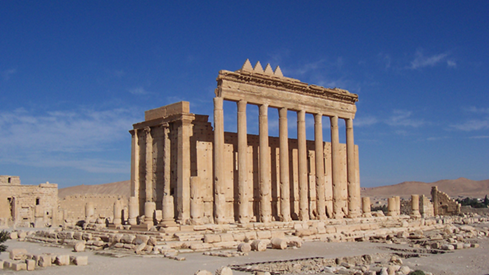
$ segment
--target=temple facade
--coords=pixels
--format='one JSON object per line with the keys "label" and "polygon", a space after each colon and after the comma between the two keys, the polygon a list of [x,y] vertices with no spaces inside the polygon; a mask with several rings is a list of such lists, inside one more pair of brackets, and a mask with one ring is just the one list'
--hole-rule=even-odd
{"label": "temple facade", "polygon": [[[264,70],[259,62],[253,68],[248,60],[239,71],[219,71],[214,101],[214,122],[212,126],[207,116],[190,113],[188,102],[180,102],[147,111],[143,122],[134,124],[132,129],[131,194],[129,201],[129,223],[135,226],[139,222],[169,226],[176,224],[237,223],[284,221],[354,218],[361,215],[358,148],[354,143],[353,124],[358,96],[338,88],[331,89],[304,83],[292,78],[284,77],[279,67],[274,70],[268,64]],[[252,135],[247,132],[247,105],[256,105],[259,109],[259,135]],[[277,109],[279,116],[279,137],[270,137],[268,130],[268,111]],[[287,112],[297,112],[297,138],[289,138]],[[237,133],[224,132],[224,116],[237,115]],[[306,140],[306,113],[314,115],[314,140]],[[235,102],[237,106],[237,114],[224,114],[223,105],[224,100]],[[323,120],[329,120],[331,142],[323,142]],[[346,135],[346,144],[339,144],[339,123],[345,123]]]}

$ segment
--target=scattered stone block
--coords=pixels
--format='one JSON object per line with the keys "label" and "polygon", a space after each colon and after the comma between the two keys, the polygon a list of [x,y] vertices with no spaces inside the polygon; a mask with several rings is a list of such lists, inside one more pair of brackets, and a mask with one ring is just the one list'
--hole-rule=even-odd
{"label": "scattered stone block", "polygon": [[128,244],[132,244],[135,238],[136,238],[135,235],[129,234],[124,234],[120,241],[123,243]]}
{"label": "scattered stone block", "polygon": [[52,265],[52,262],[51,255],[41,254],[43,255],[38,255],[36,261],[37,259],[38,266],[43,267],[47,267]]}
{"label": "scattered stone block", "polygon": [[70,260],[74,265],[83,266],[88,264],[88,256],[72,256],[71,255]]}
{"label": "scattered stone block", "polygon": [[208,234],[204,235],[204,243],[216,243],[221,241],[221,237],[218,235],[211,234]]}
{"label": "scattered stone block", "polygon": [[81,241],[77,242],[74,246],[74,251],[77,252],[84,252],[85,250],[85,242]]}
{"label": "scattered stone block", "polygon": [[279,238],[272,238],[271,240],[272,248],[274,249],[278,249],[283,250],[287,248],[287,241],[284,240]]}
{"label": "scattered stone block", "polygon": [[226,266],[224,267],[222,267],[217,270],[216,271],[215,275],[233,275],[232,269]]}
{"label": "scattered stone block", "polygon": [[12,262],[10,266],[10,269],[15,271],[26,270],[27,268],[26,263],[24,262]]}
{"label": "scattered stone block", "polygon": [[36,261],[31,259],[27,259],[29,260],[26,260],[26,269],[27,271],[31,271],[35,270],[36,265]]}
{"label": "scattered stone block", "polygon": [[261,251],[266,251],[267,247],[267,243],[263,240],[254,240],[251,244],[251,249],[254,251],[258,251],[263,252]]}
{"label": "scattered stone block", "polygon": [[56,256],[56,258],[55,263],[60,266],[62,266],[69,265],[70,263],[70,259],[69,255],[60,255]]}
{"label": "scattered stone block", "polygon": [[139,255],[139,254],[143,254],[142,253],[145,249],[147,245],[144,243],[140,243],[142,244],[136,245],[135,249],[135,253]]}
{"label": "scattered stone block", "polygon": [[136,245],[145,244],[145,246],[148,242],[150,237],[146,235],[137,235],[135,239],[134,240],[134,244]]}
{"label": "scattered stone block", "polygon": [[2,260],[0,260],[0,269],[1,271],[4,267],[4,261]]}
{"label": "scattered stone block", "polygon": [[18,238],[18,233],[14,231],[12,232],[10,232],[10,239],[14,240]]}
{"label": "scattered stone block", "polygon": [[449,244],[443,244],[441,247],[441,249],[446,250],[454,250],[455,248],[453,245]]}
{"label": "scattered stone block", "polygon": [[244,252],[246,253],[251,251],[251,245],[248,243],[241,243],[240,245],[239,243],[237,250],[240,252]]}
{"label": "scattered stone block", "polygon": [[9,252],[9,258],[12,260],[24,260],[26,259],[27,251],[26,249],[11,249]]}

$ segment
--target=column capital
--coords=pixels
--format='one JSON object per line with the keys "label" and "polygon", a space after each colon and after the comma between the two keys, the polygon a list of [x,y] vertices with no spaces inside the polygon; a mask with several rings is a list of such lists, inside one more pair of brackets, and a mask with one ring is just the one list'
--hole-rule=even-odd
{"label": "column capital", "polygon": [[151,131],[151,127],[150,126],[146,126],[146,128],[145,126],[143,130],[148,133],[152,132]]}

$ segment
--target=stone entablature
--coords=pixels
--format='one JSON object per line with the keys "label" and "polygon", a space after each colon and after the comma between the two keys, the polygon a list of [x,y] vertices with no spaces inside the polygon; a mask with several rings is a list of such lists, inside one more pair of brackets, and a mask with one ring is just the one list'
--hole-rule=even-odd
{"label": "stone entablature", "polygon": [[[259,63],[252,70],[248,60],[240,71],[235,72],[221,71],[217,80],[218,86],[214,100],[214,130],[208,120],[208,116],[189,113],[189,102],[179,102],[145,112],[145,121],[133,125],[132,137],[131,195],[129,202],[129,222],[134,225],[138,216],[144,216],[145,223],[152,224],[157,210],[162,210],[161,225],[166,226],[176,222],[181,224],[269,222],[275,220],[285,221],[353,217],[361,216],[361,205],[358,160],[358,148],[353,142],[353,119],[356,109],[354,104],[358,99],[357,95],[338,89],[329,89],[307,84],[282,76],[279,67],[273,72],[268,64],[264,71]],[[224,133],[222,100],[236,101],[238,106],[238,133]],[[246,104],[260,105],[260,135],[249,135],[246,130]],[[268,136],[268,107],[279,108],[280,134],[278,138]],[[289,139],[287,132],[287,110],[297,111],[298,139]],[[305,132],[305,113],[315,114],[315,140],[307,142]],[[332,142],[323,142],[322,116],[330,116]],[[347,144],[339,144],[338,118],[345,119]]]}

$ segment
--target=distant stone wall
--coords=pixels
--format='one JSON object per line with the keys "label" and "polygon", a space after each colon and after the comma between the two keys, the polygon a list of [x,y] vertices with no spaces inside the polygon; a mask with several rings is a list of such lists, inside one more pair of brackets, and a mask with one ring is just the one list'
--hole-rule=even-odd
{"label": "distant stone wall", "polygon": [[124,196],[118,195],[110,195],[90,194],[85,195],[75,195],[67,196],[59,201],[60,210],[65,220],[85,220],[85,208],[87,203],[91,202],[94,206],[94,212],[97,217],[101,217],[113,219],[114,213],[114,204],[117,200],[121,200],[122,205],[123,209],[127,207],[128,203],[128,199]]}
{"label": "distant stone wall", "polygon": [[3,223],[14,224],[21,226],[29,226],[33,224],[37,226],[44,226],[50,224],[57,223],[58,219],[58,188],[57,184],[44,183],[39,185],[20,185],[20,179],[17,177],[10,177],[14,180],[6,184],[0,184],[0,218],[3,219]]}
{"label": "distant stone wall", "polygon": [[430,217],[434,216],[434,212],[433,205],[428,197],[424,195],[421,195],[419,201],[420,205],[419,209],[420,213],[423,217]]}
{"label": "distant stone wall", "polygon": [[446,193],[439,191],[437,186],[433,186],[431,192],[433,203],[434,211],[434,215],[456,215],[460,213],[461,211],[461,205],[457,202],[449,197]]}
{"label": "distant stone wall", "polygon": [[0,185],[20,185],[20,177],[18,176],[14,176],[0,175]]}

